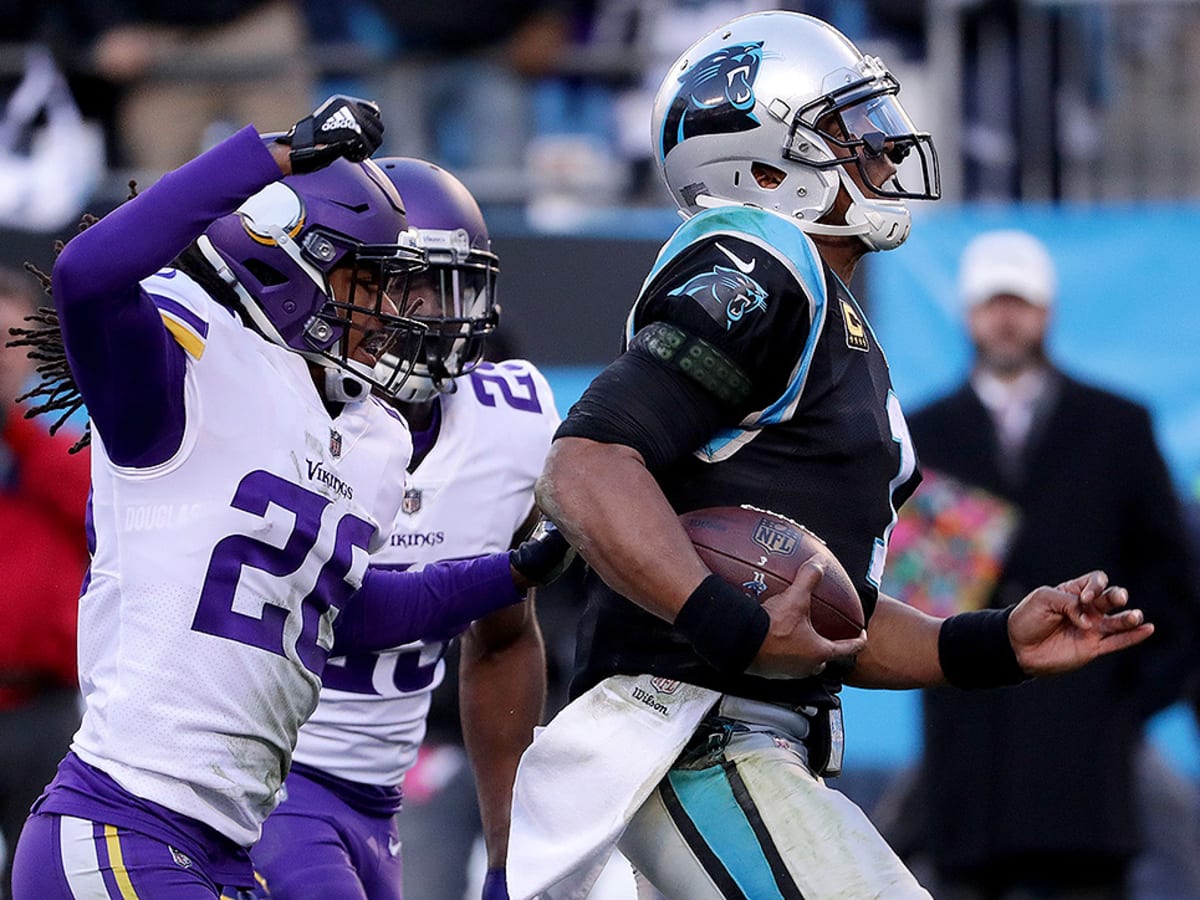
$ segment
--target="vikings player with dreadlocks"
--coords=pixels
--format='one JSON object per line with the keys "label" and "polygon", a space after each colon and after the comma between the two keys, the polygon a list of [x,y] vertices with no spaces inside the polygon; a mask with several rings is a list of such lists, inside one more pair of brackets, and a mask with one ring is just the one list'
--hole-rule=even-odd
{"label": "vikings player with dreadlocks", "polygon": [[[561,538],[528,543],[517,549],[405,573],[370,565],[399,514],[412,439],[400,416],[372,393],[393,393],[407,376],[423,327],[408,317],[407,281],[427,260],[412,240],[399,194],[367,157],[378,146],[383,127],[374,103],[334,96],[279,139],[264,138],[250,126],[176,170],[75,237],[59,254],[52,275],[57,321],[38,332],[42,348],[58,340],[69,370],[58,372],[89,410],[93,451],[89,527],[91,564],[79,605],[79,667],[86,712],[70,751],[26,822],[15,856],[14,896],[20,900],[96,897],[213,898],[254,884],[247,851],[279,797],[300,723],[313,711],[328,655],[389,647],[456,627],[510,603],[562,560]],[[399,361],[384,372],[376,367],[385,356]]]}

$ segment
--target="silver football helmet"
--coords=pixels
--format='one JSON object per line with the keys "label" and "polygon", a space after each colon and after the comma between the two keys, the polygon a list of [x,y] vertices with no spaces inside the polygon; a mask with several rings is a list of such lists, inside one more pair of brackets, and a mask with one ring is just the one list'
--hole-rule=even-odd
{"label": "silver football helmet", "polygon": [[[809,233],[859,236],[871,250],[890,250],[905,241],[911,225],[907,199],[937,199],[941,194],[936,152],[929,134],[918,132],[896,98],[901,86],[878,58],[865,56],[835,28],[818,19],[798,13],[773,11],[745,15],[708,34],[686,51],[671,67],[656,97],[652,122],[656,157],[666,183],[681,210],[688,215],[713,206],[749,203],[790,217]],[[842,190],[850,202],[841,217],[828,216]]]}

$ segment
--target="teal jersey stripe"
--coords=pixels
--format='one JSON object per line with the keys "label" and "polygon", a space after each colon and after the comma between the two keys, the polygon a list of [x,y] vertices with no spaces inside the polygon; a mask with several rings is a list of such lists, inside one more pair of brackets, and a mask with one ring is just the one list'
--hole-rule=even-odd
{"label": "teal jersey stripe", "polygon": [[[788,385],[779,398],[751,419],[746,428],[727,429],[714,436],[705,447],[703,453],[710,459],[720,457],[723,451],[746,436],[750,430],[784,421],[793,411],[805,384],[812,359],[823,328],[828,300],[823,266],[814,246],[808,238],[788,223],[780,221],[774,227],[793,230],[802,239],[794,243],[799,256],[789,256],[788,261],[798,281],[813,301],[812,325],[798,365],[794,371]],[[772,219],[779,218],[759,212]]]}
{"label": "teal jersey stripe", "polygon": [[768,861],[750,824],[741,810],[721,767],[714,766],[701,770],[672,770],[667,776],[683,808],[700,834],[745,895],[756,900],[783,900]]}
{"label": "teal jersey stripe", "polygon": [[[767,251],[784,264],[811,296],[824,298],[825,284],[822,264],[810,239],[788,219],[755,207],[737,205],[706,210],[686,220],[664,244],[642,286],[642,295],[657,275],[673,260],[693,244],[706,238],[726,235],[747,241]],[[627,326],[627,340],[632,339],[634,315],[631,311]]]}

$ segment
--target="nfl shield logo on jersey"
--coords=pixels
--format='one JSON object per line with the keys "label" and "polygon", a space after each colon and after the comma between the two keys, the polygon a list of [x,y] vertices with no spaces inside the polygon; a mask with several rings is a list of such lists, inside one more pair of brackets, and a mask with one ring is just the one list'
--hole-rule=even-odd
{"label": "nfl shield logo on jersey", "polygon": [[408,515],[412,515],[418,512],[422,506],[422,492],[419,488],[407,487],[404,492],[402,502],[402,511]]}
{"label": "nfl shield logo on jersey", "polygon": [[342,436],[338,430],[330,428],[330,434],[329,449],[332,457],[339,458],[342,452]]}

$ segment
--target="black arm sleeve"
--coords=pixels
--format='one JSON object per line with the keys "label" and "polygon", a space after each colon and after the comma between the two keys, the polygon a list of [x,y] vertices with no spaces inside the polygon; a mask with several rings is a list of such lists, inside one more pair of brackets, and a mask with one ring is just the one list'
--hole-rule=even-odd
{"label": "black arm sleeve", "polygon": [[723,425],[731,422],[731,413],[720,400],[679,368],[672,367],[638,346],[633,346],[596,377],[560,426],[554,437],[581,437],[604,443],[620,443],[637,450],[651,471],[696,450]]}

